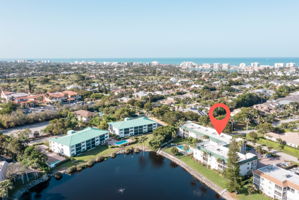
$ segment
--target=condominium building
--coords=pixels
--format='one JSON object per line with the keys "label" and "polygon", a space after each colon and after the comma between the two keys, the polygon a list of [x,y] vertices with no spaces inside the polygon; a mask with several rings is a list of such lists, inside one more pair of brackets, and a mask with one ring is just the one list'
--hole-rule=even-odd
{"label": "condominium building", "polygon": [[80,154],[80,153],[91,149],[99,145],[103,144],[107,143],[106,142],[109,138],[109,132],[105,130],[100,130],[102,129],[88,127],[80,131],[75,132],[77,131],[70,130],[66,136],[58,137],[53,138],[49,139],[49,144],[50,148],[52,151],[62,155],[69,156],[74,156]]}
{"label": "condominium building", "polygon": [[[220,171],[224,171],[225,170],[227,166],[228,154],[229,148],[226,146],[218,145],[220,144],[210,140],[199,143],[194,147],[191,146],[190,149],[192,150],[194,158],[203,164],[208,166],[212,169],[213,169]],[[257,169],[257,163],[258,159],[256,155],[252,153],[244,152],[245,153],[238,152],[239,162],[238,161],[240,170],[239,172],[241,176],[243,176],[251,174],[253,170]]]}
{"label": "condominium building", "polygon": [[256,187],[266,195],[274,199],[283,200],[298,200],[299,198],[299,175],[293,172],[279,167],[275,165],[270,165],[263,167],[254,171],[253,173],[254,177],[253,182]]}
{"label": "condominium building", "polygon": [[[202,126],[189,121],[182,125],[179,129],[179,136],[184,137],[189,137],[196,138],[202,141],[194,146],[189,146],[193,153],[193,157],[200,162],[216,170],[223,171],[227,166],[228,153],[229,149],[229,145],[232,140],[232,136],[224,133],[218,134],[214,129]],[[246,142],[239,138],[237,141],[243,143],[240,147],[240,152],[238,152],[240,172],[240,175],[245,176],[243,175],[251,174],[252,170],[256,170],[257,166],[258,159],[256,155],[252,153],[246,152]]]}
{"label": "condominium building", "polygon": [[188,121],[183,125],[179,128],[179,130],[178,135],[182,137],[186,138],[190,137],[202,140],[207,139],[216,142],[220,144],[225,145],[229,144],[231,142],[232,138],[231,136],[224,133],[220,134],[221,135],[217,134],[217,133],[215,129],[210,128],[199,125],[190,121]]}
{"label": "condominium building", "polygon": [[159,124],[157,122],[146,117],[138,117],[140,118],[135,118],[133,119],[127,118],[123,121],[113,122],[108,123],[109,125],[109,131],[113,134],[115,134],[121,137],[126,137],[140,134],[147,133],[151,132],[157,128]]}

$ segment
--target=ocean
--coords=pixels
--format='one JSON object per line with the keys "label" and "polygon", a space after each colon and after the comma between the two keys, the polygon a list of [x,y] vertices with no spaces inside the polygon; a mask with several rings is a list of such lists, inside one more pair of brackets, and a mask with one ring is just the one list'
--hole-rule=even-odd
{"label": "ocean", "polygon": [[88,62],[92,62],[92,61],[100,63],[105,62],[133,62],[148,63],[156,61],[162,64],[172,64],[176,65],[185,62],[193,62],[198,64],[209,63],[225,63],[233,65],[239,65],[240,63],[244,63],[249,64],[254,62],[258,62],[262,65],[272,65],[275,63],[287,63],[291,62],[299,65],[299,57],[268,57],[270,58],[264,57],[248,57],[240,58],[242,57],[234,58],[191,58],[183,57],[181,58],[36,58],[30,59],[32,58],[12,59],[0,59],[0,61],[26,60],[41,61],[60,62],[58,63],[68,62],[83,61]]}

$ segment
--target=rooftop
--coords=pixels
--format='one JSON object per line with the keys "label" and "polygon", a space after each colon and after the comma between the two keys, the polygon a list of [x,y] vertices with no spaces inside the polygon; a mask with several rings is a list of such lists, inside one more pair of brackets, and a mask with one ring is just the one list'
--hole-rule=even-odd
{"label": "rooftop", "polygon": [[141,117],[133,119],[128,119],[123,121],[113,122],[108,123],[109,125],[115,127],[113,128],[122,129],[134,127],[140,126],[154,124],[152,123],[157,123],[157,122],[146,117]]}
{"label": "rooftop", "polygon": [[299,175],[298,175],[293,172],[279,167],[275,165],[270,165],[263,167],[256,170],[255,169],[255,173],[270,180],[274,182],[278,185],[284,187],[291,186],[289,187],[296,188],[298,191],[299,189]]}
{"label": "rooftop", "polygon": [[[197,148],[204,152],[209,153],[215,157],[226,161],[228,157],[228,154],[229,148],[224,146],[221,146],[215,142],[211,141],[207,141],[198,144]],[[257,159],[257,157],[256,155],[252,153],[248,153],[244,154],[238,152],[239,160],[240,158],[239,162],[246,161],[247,161],[250,159]]]}
{"label": "rooftop", "polygon": [[65,136],[59,137],[57,137],[49,139],[49,141],[55,142],[63,145],[70,146],[75,145],[77,144],[85,141],[105,134],[109,132],[108,131],[95,128],[88,127],[80,131],[75,132],[75,131],[68,132],[68,133],[72,133]]}
{"label": "rooftop", "polygon": [[91,117],[97,114],[86,110],[79,110],[74,112],[77,116],[78,115],[84,117]]}
{"label": "rooftop", "polygon": [[229,144],[232,138],[231,136],[224,133],[222,133],[219,135],[215,130],[215,129],[210,128],[199,125],[192,122],[186,122],[181,128],[187,129],[188,130],[194,133],[200,137],[207,136],[212,140],[218,143],[227,144]]}

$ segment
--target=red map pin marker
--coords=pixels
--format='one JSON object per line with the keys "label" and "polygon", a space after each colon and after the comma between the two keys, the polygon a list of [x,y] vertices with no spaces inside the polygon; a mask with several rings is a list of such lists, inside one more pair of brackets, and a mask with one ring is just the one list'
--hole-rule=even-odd
{"label": "red map pin marker", "polygon": [[[230,118],[230,111],[229,107],[222,103],[217,103],[212,106],[209,111],[209,117],[211,121],[212,124],[216,130],[219,135],[220,135],[225,128]],[[214,110],[219,107],[225,109],[226,113],[226,115],[224,119],[220,120],[216,119],[213,115]]]}

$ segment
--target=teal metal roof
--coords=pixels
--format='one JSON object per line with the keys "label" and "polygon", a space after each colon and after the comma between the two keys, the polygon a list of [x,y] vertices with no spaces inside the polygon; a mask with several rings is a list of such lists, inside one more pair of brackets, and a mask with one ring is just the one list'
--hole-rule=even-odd
{"label": "teal metal roof", "polygon": [[84,129],[83,130],[68,134],[68,135],[60,137],[53,138],[49,139],[50,141],[58,143],[63,145],[70,146],[75,145],[82,142],[108,133],[108,131],[89,127]]}
{"label": "teal metal roof", "polygon": [[141,126],[148,125],[152,124],[157,123],[157,122],[146,117],[138,117],[140,118],[131,119],[123,121],[113,122],[107,123],[114,128],[121,129],[123,129],[128,128]]}

